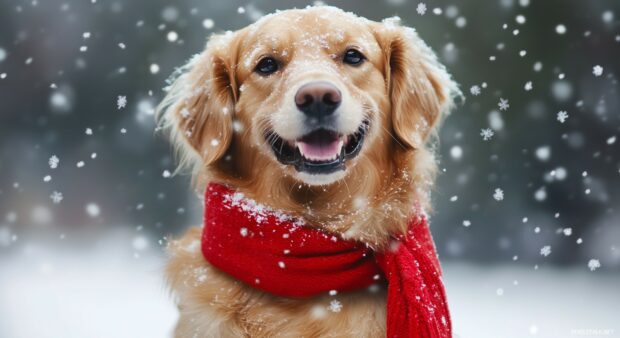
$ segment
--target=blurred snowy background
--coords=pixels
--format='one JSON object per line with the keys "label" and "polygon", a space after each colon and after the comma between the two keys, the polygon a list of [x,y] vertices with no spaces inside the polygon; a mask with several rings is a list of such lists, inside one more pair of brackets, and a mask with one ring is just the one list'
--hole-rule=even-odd
{"label": "blurred snowy background", "polygon": [[[166,237],[178,235],[191,224],[199,224],[201,207],[185,176],[169,176],[175,166],[168,143],[154,133],[153,108],[162,97],[166,77],[203,47],[209,33],[240,28],[277,9],[307,6],[311,1],[235,0],[132,1],[126,0],[0,0],[0,337],[168,337],[177,314],[161,280],[162,250]],[[617,75],[620,67],[620,1],[516,0],[460,1],[369,0],[365,1],[326,1],[376,21],[397,14],[432,46],[460,84],[467,99],[445,123],[441,133],[441,173],[435,195],[436,207],[432,229],[444,267],[457,335],[463,338],[620,336],[620,106]]]}

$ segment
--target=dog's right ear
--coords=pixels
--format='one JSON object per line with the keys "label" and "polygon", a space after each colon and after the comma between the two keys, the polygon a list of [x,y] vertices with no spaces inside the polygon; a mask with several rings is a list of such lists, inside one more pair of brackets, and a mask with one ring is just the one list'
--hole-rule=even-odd
{"label": "dog's right ear", "polygon": [[199,170],[201,166],[209,166],[221,158],[226,152],[232,141],[233,133],[234,106],[238,96],[238,90],[235,78],[235,66],[238,50],[238,37],[235,32],[221,35],[215,35],[211,37],[204,52],[195,56],[184,66],[176,71],[170,85],[167,89],[168,93],[157,109],[158,128],[167,130],[180,158],[180,166],[194,166],[194,170]]}

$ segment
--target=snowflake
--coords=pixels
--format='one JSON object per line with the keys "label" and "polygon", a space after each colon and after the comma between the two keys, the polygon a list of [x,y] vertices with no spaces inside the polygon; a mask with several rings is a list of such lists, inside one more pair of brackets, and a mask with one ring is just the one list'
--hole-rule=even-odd
{"label": "snowflake", "polygon": [[127,103],[127,99],[126,96],[120,96],[120,94],[117,98],[117,109],[119,110],[125,108]]}
{"label": "snowflake", "polygon": [[480,87],[477,85],[473,85],[475,86],[470,87],[470,93],[475,96],[480,95],[481,91]]}
{"label": "snowflake", "polygon": [[337,300],[332,300],[329,305],[328,310],[335,313],[338,312],[340,312],[342,308],[342,304]]}
{"label": "snowflake", "polygon": [[480,136],[484,139],[482,140],[487,141],[489,140],[493,137],[494,133],[490,128],[485,128],[487,129],[481,129]]}
{"label": "snowflake", "polygon": [[426,13],[427,9],[427,7],[425,3],[419,3],[417,6],[416,10],[419,15],[424,15]]}
{"label": "snowflake", "polygon": [[588,267],[591,271],[595,271],[597,269],[601,267],[600,261],[597,259],[590,259],[588,263]]}
{"label": "snowflake", "polygon": [[529,81],[525,84],[524,89],[526,91],[531,91],[533,89],[533,85],[531,81]]}
{"label": "snowflake", "polygon": [[559,24],[555,27],[556,33],[557,33],[561,35],[565,34],[567,30],[566,26],[563,24]]}
{"label": "snowflake", "polygon": [[503,111],[507,110],[510,107],[509,102],[507,99],[500,98],[500,102],[498,104],[499,109]]}
{"label": "snowflake", "polygon": [[545,257],[549,256],[551,253],[551,246],[547,245],[545,246],[543,246],[540,250],[540,254]]}
{"label": "snowflake", "polygon": [[53,191],[53,192],[50,196],[50,197],[54,204],[59,204],[63,199],[63,195],[62,193],[57,191]]}
{"label": "snowflake", "polygon": [[214,21],[211,19],[204,19],[202,23],[204,28],[208,29],[212,29],[214,26]]}
{"label": "snowflake", "polygon": [[498,188],[496,188],[493,195],[493,198],[498,201],[502,201],[504,198],[504,193],[502,189]]}
{"label": "snowflake", "polygon": [[85,210],[87,214],[91,217],[95,218],[95,217],[99,216],[101,211],[99,206],[97,204],[93,203],[90,203],[86,205]]}
{"label": "snowflake", "polygon": [[188,118],[190,115],[190,113],[188,109],[187,108],[183,108],[180,113],[183,118]]}
{"label": "snowflake", "polygon": [[593,67],[593,72],[591,73],[597,77],[601,76],[603,73],[603,67],[599,66],[601,65],[597,65]]}
{"label": "snowflake", "polygon": [[559,111],[557,114],[557,119],[560,123],[564,123],[566,121],[569,116],[567,112],[565,111]]}
{"label": "snowflake", "polygon": [[59,162],[59,158],[55,155],[54,155],[50,157],[48,163],[51,169],[54,169],[58,167]]}

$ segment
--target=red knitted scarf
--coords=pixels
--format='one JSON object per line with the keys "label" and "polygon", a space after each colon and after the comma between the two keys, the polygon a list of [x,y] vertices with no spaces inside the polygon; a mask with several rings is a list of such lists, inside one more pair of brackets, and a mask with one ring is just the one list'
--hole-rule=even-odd
{"label": "red knitted scarf", "polygon": [[387,284],[387,338],[440,338],[451,337],[451,323],[438,260],[425,217],[412,217],[407,234],[394,239],[388,251],[374,252],[362,243],[343,239],[336,235],[327,233],[305,224],[303,220],[294,218],[260,204],[220,184],[210,183],[205,194],[204,228],[202,238],[202,252],[207,261],[214,266],[253,287],[278,296],[299,298],[327,294],[331,291],[343,292],[361,289],[376,284]]}

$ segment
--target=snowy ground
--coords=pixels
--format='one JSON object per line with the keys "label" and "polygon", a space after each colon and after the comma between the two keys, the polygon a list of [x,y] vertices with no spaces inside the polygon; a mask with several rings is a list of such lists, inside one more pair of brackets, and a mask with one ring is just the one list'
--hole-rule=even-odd
{"label": "snowy ground", "polygon": [[514,267],[483,267],[453,263],[444,265],[447,290],[451,308],[456,336],[463,338],[513,338],[534,337],[555,338],[597,336],[612,337],[620,337],[620,274],[604,274],[582,269],[562,270],[542,267],[535,271],[533,267],[518,266]]}
{"label": "snowy ground", "polygon": [[[161,280],[162,257],[146,249],[138,254],[130,250],[116,248],[128,246],[118,244],[128,241],[121,236],[96,245],[73,248],[28,244],[21,249],[0,257],[0,337],[74,338],[95,337],[169,337],[176,318],[176,312]],[[580,270],[554,270],[543,267],[537,270],[522,266],[493,268],[451,263],[444,266],[456,337],[467,338],[579,337],[590,336],[620,337],[620,280],[620,276]]]}

